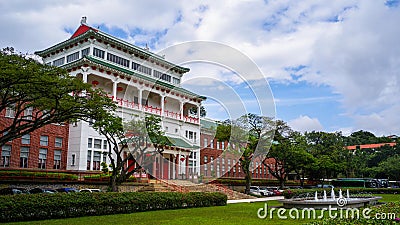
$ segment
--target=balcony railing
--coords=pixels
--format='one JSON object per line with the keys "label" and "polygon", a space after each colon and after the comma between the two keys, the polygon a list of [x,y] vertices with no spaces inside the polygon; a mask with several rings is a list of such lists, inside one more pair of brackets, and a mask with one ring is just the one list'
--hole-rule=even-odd
{"label": "balcony railing", "polygon": [[[135,109],[138,110],[157,115],[161,116],[162,109],[154,106],[143,105],[121,98],[116,98],[113,96],[107,96],[117,103],[117,105],[127,108]],[[182,115],[179,113],[171,111],[165,110],[164,111],[164,117],[172,118],[173,119],[182,120],[185,122],[198,124],[200,123],[199,118],[188,116]]]}

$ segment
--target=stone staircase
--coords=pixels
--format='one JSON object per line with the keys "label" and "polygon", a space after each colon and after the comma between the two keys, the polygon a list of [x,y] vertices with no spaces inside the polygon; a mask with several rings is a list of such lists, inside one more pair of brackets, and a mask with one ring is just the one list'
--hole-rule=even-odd
{"label": "stone staircase", "polygon": [[137,192],[172,192],[176,191],[171,187],[161,182],[159,182],[156,180],[150,180],[148,184],[144,186],[137,190]]}
{"label": "stone staircase", "polygon": [[252,196],[232,190],[223,185],[219,184],[210,184],[212,183],[204,184],[196,184],[186,180],[168,180],[166,181],[162,181],[162,183],[167,183],[168,186],[173,187],[175,191],[186,192],[219,192],[227,195],[227,196],[229,200],[248,199],[253,199],[257,197]]}

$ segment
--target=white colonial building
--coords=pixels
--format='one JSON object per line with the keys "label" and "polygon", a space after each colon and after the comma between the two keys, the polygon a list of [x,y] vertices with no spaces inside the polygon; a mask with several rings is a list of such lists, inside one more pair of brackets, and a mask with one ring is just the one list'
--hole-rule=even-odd
{"label": "white colonial building", "polygon": [[[149,51],[131,44],[87,25],[84,17],[79,27],[69,39],[36,53],[41,56],[45,64],[66,68],[72,76],[77,77],[97,88],[103,89],[118,105],[118,113],[127,121],[136,117],[143,118],[147,115],[156,115],[162,117],[162,126],[166,135],[174,145],[164,151],[160,156],[173,163],[161,163],[164,161],[159,159],[151,174],[164,179],[173,179],[185,173],[185,177],[199,173],[200,157],[199,147],[200,133],[200,123],[199,116],[201,103],[205,98],[189,91],[181,87],[182,75],[190,70],[169,62],[162,57]],[[100,135],[86,122],[70,124],[67,170],[85,171],[100,170],[100,163],[109,161],[103,153],[108,151],[106,139]],[[190,112],[193,107],[198,110],[194,116]]]}

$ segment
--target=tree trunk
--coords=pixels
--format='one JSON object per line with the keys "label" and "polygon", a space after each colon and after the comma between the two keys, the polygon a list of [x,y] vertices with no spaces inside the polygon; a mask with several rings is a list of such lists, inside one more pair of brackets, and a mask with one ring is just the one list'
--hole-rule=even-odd
{"label": "tree trunk", "polygon": [[250,188],[252,179],[250,171],[247,171],[245,174],[245,182],[246,186],[245,190],[245,194],[249,194],[250,192]]}
{"label": "tree trunk", "polygon": [[300,185],[303,189],[304,187],[304,175],[305,177],[304,173],[301,173],[300,178]]}
{"label": "tree trunk", "polygon": [[119,191],[117,179],[117,176],[113,174],[110,178],[110,182],[109,186],[111,191],[113,192],[117,192]]}
{"label": "tree trunk", "polygon": [[280,179],[279,177],[280,187],[282,190],[284,188],[285,180],[285,179],[281,177]]}

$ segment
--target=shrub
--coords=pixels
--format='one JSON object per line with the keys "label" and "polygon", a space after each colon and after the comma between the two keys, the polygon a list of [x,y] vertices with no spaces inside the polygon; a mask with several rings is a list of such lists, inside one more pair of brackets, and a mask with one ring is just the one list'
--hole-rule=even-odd
{"label": "shrub", "polygon": [[64,173],[50,172],[44,172],[24,171],[19,171],[7,170],[5,171],[0,171],[0,177],[7,177],[11,179],[14,177],[18,180],[18,179],[29,178],[27,179],[38,178],[42,178],[60,180],[78,180],[78,176],[73,174]]}
{"label": "shrub", "polygon": [[77,193],[65,194],[61,193],[53,194],[41,194],[0,196],[0,222],[23,221],[62,218],[101,215],[138,212],[152,210],[177,209],[183,208],[198,207],[219,206],[226,205],[227,199],[226,195],[219,193],[206,193],[200,192],[186,193],[168,192],[170,193],[147,192],[136,192],[114,193]]}

